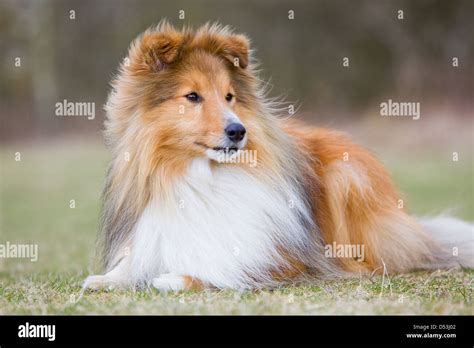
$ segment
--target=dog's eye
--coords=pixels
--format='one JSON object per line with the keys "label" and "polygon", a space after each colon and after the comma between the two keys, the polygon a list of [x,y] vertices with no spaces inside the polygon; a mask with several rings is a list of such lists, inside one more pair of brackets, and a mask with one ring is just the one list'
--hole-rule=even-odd
{"label": "dog's eye", "polygon": [[233,100],[234,96],[233,94],[229,93],[225,96],[225,98],[227,102],[231,102]]}
{"label": "dog's eye", "polygon": [[201,101],[201,97],[195,92],[192,92],[184,96],[191,102],[196,103],[197,103]]}

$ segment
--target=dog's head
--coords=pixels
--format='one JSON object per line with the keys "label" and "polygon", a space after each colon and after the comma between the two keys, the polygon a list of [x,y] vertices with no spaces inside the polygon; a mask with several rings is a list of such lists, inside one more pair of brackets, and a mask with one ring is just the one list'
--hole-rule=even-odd
{"label": "dog's head", "polygon": [[[207,25],[195,31],[186,29],[179,31],[166,23],[162,23],[154,30],[148,30],[132,43],[128,56],[122,65],[120,75],[113,84],[114,90],[111,95],[108,106],[109,112],[106,132],[110,135],[126,136],[126,129],[133,129],[137,132],[128,136],[146,137],[145,141],[152,142],[155,149],[159,148],[184,159],[204,155],[214,160],[221,155],[251,146],[255,130],[259,128],[256,116],[258,105],[258,81],[254,76],[249,65],[249,41],[245,36],[233,34],[226,28]],[[121,130],[123,134],[110,134]],[[119,119],[123,124],[117,125]]]}

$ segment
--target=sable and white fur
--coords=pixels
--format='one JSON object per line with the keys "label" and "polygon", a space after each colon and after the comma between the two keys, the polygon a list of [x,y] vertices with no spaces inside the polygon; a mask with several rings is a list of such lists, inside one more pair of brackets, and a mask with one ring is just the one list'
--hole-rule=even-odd
{"label": "sable and white fur", "polygon": [[[388,175],[378,161],[366,150],[354,144],[344,135],[330,130],[309,128],[277,117],[276,105],[267,99],[249,56],[248,38],[216,25],[178,31],[165,22],[146,32],[132,43],[126,64],[122,64],[118,77],[114,79],[106,110],[105,136],[112,155],[105,188],[101,243],[105,274],[87,277],[84,287],[152,285],[163,290],[210,287],[227,288],[254,288],[292,281],[310,280],[320,277],[344,276],[358,271],[371,272],[387,267],[389,272],[404,272],[419,268],[448,267],[458,264],[473,267],[472,225],[450,218],[424,221],[423,226],[398,207],[398,196]],[[222,132],[229,118],[246,126],[248,132],[238,151],[256,150],[258,158],[257,165],[217,163],[215,146],[228,146]],[[324,244],[363,244],[366,248],[366,258],[361,262],[354,259],[331,259],[324,256]],[[204,96],[200,103],[189,104],[182,96],[194,87]],[[234,101],[228,102],[223,97],[230,90],[235,96]],[[178,110],[183,104],[186,110],[182,115]],[[347,161],[342,158],[346,152],[351,158]]]}

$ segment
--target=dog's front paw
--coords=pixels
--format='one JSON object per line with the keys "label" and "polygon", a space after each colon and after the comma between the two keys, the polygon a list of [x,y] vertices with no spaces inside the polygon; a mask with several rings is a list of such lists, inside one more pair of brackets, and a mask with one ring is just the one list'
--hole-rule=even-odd
{"label": "dog's front paw", "polygon": [[97,290],[102,289],[112,289],[118,287],[119,283],[114,279],[106,275],[91,275],[93,276],[88,276],[84,281],[82,286],[85,289]]}
{"label": "dog's front paw", "polygon": [[180,275],[169,273],[163,274],[158,277],[153,279],[152,283],[155,288],[161,291],[177,291],[182,290],[186,288],[186,283],[184,277]]}

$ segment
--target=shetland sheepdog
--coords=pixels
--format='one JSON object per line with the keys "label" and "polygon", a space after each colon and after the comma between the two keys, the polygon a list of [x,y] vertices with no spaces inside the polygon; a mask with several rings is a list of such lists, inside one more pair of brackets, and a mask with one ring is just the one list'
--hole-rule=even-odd
{"label": "shetland sheepdog", "polygon": [[[257,76],[247,37],[233,33],[228,27],[206,25],[196,30],[177,29],[162,21],[158,26],[146,31],[133,42],[112,86],[106,106],[105,138],[112,155],[103,196],[103,217],[100,242],[105,274],[88,276],[83,285],[87,288],[141,286],[153,286],[160,290],[202,289],[211,287],[241,289],[268,287],[283,283],[376,272],[406,272],[417,269],[473,265],[473,230],[470,224],[446,216],[418,222],[399,206],[399,197],[389,176],[379,161],[367,150],[353,143],[346,135],[332,130],[307,127],[295,121],[279,117],[278,107],[266,96],[265,86]],[[363,255],[334,254],[328,254],[328,247],[362,245]]]}

